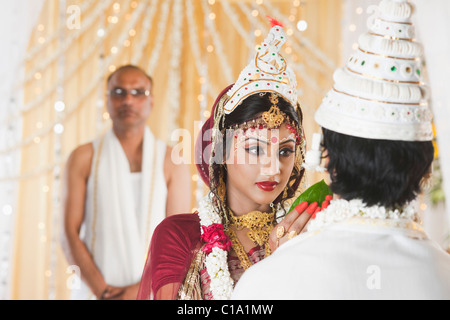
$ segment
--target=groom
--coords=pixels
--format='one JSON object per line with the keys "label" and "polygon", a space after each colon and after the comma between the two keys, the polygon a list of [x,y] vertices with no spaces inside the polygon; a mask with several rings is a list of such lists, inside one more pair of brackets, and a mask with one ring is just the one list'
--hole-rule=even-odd
{"label": "groom", "polygon": [[308,231],[282,245],[269,257],[246,271],[237,285],[231,298],[238,299],[414,299],[450,299],[450,256],[424,233],[419,213],[413,202],[421,191],[423,184],[430,176],[434,154],[431,118],[420,76],[421,66],[419,55],[422,51],[420,44],[413,40],[414,31],[410,16],[413,11],[407,0],[382,0],[370,32],[359,36],[359,46],[345,67],[337,70],[334,75],[335,84],[323,101],[314,117],[323,130],[323,149],[335,199],[308,224]]}
{"label": "groom", "polygon": [[72,299],[135,299],[137,292],[149,242],[154,228],[167,216],[172,214],[190,212],[191,182],[189,168],[185,165],[175,165],[171,158],[171,149],[153,135],[146,123],[151,111],[153,103],[152,91],[153,81],[142,69],[132,65],[126,65],[118,69],[109,76],[107,83],[107,107],[112,123],[112,128],[103,136],[74,150],[68,159],[64,188],[64,227],[63,248],[69,263],[79,267],[83,282],[81,288],[72,291]]}

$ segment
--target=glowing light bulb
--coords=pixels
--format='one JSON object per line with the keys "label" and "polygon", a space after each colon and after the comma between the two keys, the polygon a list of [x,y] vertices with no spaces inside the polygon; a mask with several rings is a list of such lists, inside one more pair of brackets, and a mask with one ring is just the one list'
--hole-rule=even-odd
{"label": "glowing light bulb", "polygon": [[304,20],[300,20],[297,24],[297,29],[302,32],[306,30],[308,26],[308,23]]}

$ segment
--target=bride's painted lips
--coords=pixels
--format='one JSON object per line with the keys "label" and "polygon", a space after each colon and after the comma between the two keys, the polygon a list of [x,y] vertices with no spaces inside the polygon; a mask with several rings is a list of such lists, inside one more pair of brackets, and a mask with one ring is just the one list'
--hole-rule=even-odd
{"label": "bride's painted lips", "polygon": [[256,183],[258,187],[264,191],[273,191],[279,183],[275,181],[261,181]]}

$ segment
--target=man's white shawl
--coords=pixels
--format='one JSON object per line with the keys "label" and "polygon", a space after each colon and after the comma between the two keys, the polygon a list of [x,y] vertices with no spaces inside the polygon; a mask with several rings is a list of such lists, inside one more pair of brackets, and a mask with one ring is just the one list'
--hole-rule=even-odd
{"label": "man's white shawl", "polygon": [[[163,171],[166,146],[162,141],[156,139],[147,126],[144,134],[141,189],[141,197],[136,197],[132,194],[133,190],[130,166],[122,146],[111,129],[102,137],[93,141],[94,153],[90,176],[88,181],[86,198],[85,217],[82,233],[82,238],[91,253],[107,284],[115,286],[124,286],[139,282],[141,277],[152,233],[155,228],[165,217],[166,206],[167,188]],[[74,288],[71,295],[76,299],[86,299],[94,297],[84,283],[80,283],[79,288]],[[135,204],[136,199],[140,199],[141,204]],[[135,208],[141,208],[141,212],[135,212]]]}

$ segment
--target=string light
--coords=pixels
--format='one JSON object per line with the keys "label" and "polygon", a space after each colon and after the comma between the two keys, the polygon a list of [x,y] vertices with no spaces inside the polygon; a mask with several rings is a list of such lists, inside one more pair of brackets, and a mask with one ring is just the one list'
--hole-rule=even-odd
{"label": "string light", "polygon": [[[66,41],[62,44],[58,50],[47,59],[45,59],[41,62],[26,75],[22,83],[17,83],[16,87],[21,88],[32,79],[29,78],[38,70],[43,70],[51,63],[55,62],[60,55],[67,50],[74,42],[79,37],[96,21],[98,20],[98,15],[109,7],[112,0],[100,1],[100,6],[97,7],[95,12],[84,20],[80,30],[76,33],[71,33],[69,37],[65,37]],[[36,96],[37,97],[28,103],[15,109],[7,120],[8,122],[21,117],[22,113],[29,112],[43,105],[46,99],[50,97],[58,88],[58,84],[57,83],[44,92],[38,87],[35,92]],[[91,45],[88,50],[84,52],[74,65],[73,63],[67,72],[64,73],[67,79],[71,78],[79,68],[86,60],[97,48],[100,42],[99,40]],[[33,136],[23,139],[29,143],[33,142]],[[13,148],[16,149],[24,146],[27,143],[21,143]],[[105,35],[109,34],[112,26],[108,26]],[[48,133],[52,130],[50,125],[44,131]],[[93,2],[92,0],[85,3],[87,5]],[[56,33],[51,37],[56,40]],[[0,150],[0,154],[5,152],[4,150]],[[12,148],[6,151],[10,152]]]}
{"label": "string light", "polygon": [[101,38],[103,38],[105,35],[105,30],[102,28],[101,28],[97,30],[97,36]]}
{"label": "string light", "polygon": [[11,205],[9,204],[5,204],[7,205],[4,205],[2,209],[2,213],[7,216],[8,216],[12,215],[13,211],[13,209]]}
{"label": "string light", "polygon": [[113,24],[117,24],[119,20],[120,19],[116,16],[109,16],[107,20],[108,20],[109,23]]}
{"label": "string light", "polygon": [[63,112],[65,109],[65,103],[62,101],[57,101],[54,106],[54,109],[58,112]]}
{"label": "string light", "polygon": [[61,124],[59,123],[55,125],[54,128],[54,132],[58,135],[62,134],[64,131],[64,126]]}
{"label": "string light", "polygon": [[301,20],[299,21],[298,21],[297,25],[297,29],[302,32],[306,31],[307,30],[308,24],[305,20]]}
{"label": "string light", "polygon": [[[40,44],[30,48],[27,51],[25,58],[23,60],[24,63],[33,60],[36,56],[44,51],[47,47],[49,45],[55,40],[59,37],[61,28],[66,28],[66,26],[61,26],[60,29],[55,29],[52,34],[48,35],[48,40],[45,45]],[[85,16],[86,10],[90,9],[93,3],[97,3],[99,5],[94,11],[82,24],[89,24],[91,19],[93,22],[98,17],[95,15],[101,12],[111,4],[112,0],[108,0],[100,3],[96,0],[83,1],[83,2],[80,6],[80,12],[81,16]],[[38,31],[42,32],[46,29],[44,24],[38,24]],[[85,32],[88,29],[83,28]],[[83,32],[82,30],[79,31]]]}
{"label": "string light", "polygon": [[[151,30],[158,6],[158,0],[152,0],[151,4],[147,6],[147,11],[144,13],[145,19],[144,18],[141,34],[149,34]],[[140,62],[146,47],[148,41],[147,37],[140,37],[139,43],[135,45],[135,50],[131,59],[131,63],[136,65],[140,65]],[[152,51],[152,56],[154,55],[154,51]]]}
{"label": "string light", "polygon": [[147,70],[149,74],[153,74],[159,59],[165,35],[168,22],[168,18],[170,10],[170,6],[171,2],[165,0],[162,5],[161,11],[157,28],[157,36],[155,40],[155,46],[153,49],[152,54],[150,58],[147,66]]}
{"label": "string light", "polygon": [[[181,59],[182,55],[180,43],[182,42],[182,31],[183,27],[181,19],[173,19],[172,32],[170,37],[172,46],[172,50],[170,59],[169,82],[169,87],[168,89],[171,95],[171,99],[169,101],[169,105],[171,118],[169,119],[168,130],[169,134],[179,128],[176,120],[179,113],[181,92],[180,90],[181,78]],[[182,16],[184,9],[184,0],[174,0],[173,9],[173,13],[175,17]]]}
{"label": "string light", "polygon": [[[32,81],[35,73],[46,69],[57,60],[62,52],[66,52],[84,33],[88,31],[93,24],[98,21],[98,16],[104,12],[112,4],[112,0],[99,1],[91,0],[90,1],[83,3],[80,8],[81,14],[90,7],[93,3],[97,2],[98,5],[92,14],[87,17],[83,22],[78,32],[73,32],[67,37],[65,39],[59,49],[42,61],[31,70],[25,74],[23,78],[16,84],[16,88],[23,88],[28,82]],[[55,40],[59,39],[60,32],[65,30],[66,26],[65,24],[57,29],[52,35],[48,37],[48,41],[45,42],[45,46],[41,43],[37,46],[31,49],[25,58],[24,63],[32,60],[40,53],[45,50],[47,45],[51,44]],[[25,106],[24,111],[28,111]]]}
{"label": "string light", "polygon": [[[225,78],[229,84],[234,81],[233,76],[229,67],[230,65],[227,56],[225,56],[222,42],[219,34],[213,20],[206,19],[205,23],[211,39],[213,43],[215,52],[216,52],[222,67],[221,69]],[[210,8],[205,1],[201,1],[202,7],[204,11],[208,15],[211,13]]]}

